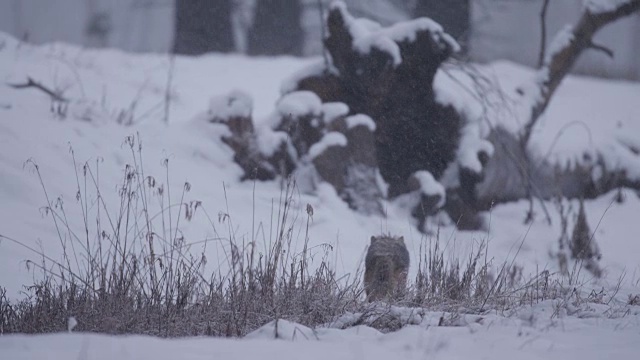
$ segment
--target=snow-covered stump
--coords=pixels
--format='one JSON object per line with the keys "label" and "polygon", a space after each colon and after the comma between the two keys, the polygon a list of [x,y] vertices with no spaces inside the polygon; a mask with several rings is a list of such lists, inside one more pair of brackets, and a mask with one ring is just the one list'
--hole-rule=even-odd
{"label": "snow-covered stump", "polygon": [[[445,178],[447,190],[452,199],[464,199],[461,203],[465,208],[455,212],[466,211],[469,215],[464,218],[476,217],[473,190],[474,186],[482,177],[482,167],[492,150],[491,144],[477,137],[473,138],[465,134],[466,124],[453,107],[439,103],[436,99],[433,83],[435,75],[441,64],[460,48],[457,44],[438,24],[427,18],[412,20],[385,28],[372,21],[351,16],[342,2],[334,2],[331,6],[327,18],[328,35],[324,43],[330,55],[327,63],[317,63],[296,74],[282,86],[283,94],[309,90],[316,94],[322,102],[342,102],[349,106],[349,114],[365,114],[374,120],[375,129],[372,133],[375,151],[364,150],[376,158],[364,162],[376,165],[382,178],[388,185],[386,197],[393,199],[402,196],[399,201],[408,206],[421,225],[443,205],[435,206],[441,202],[420,191],[412,176],[423,171],[430,175],[436,184]],[[326,157],[337,157],[340,149],[334,149]],[[480,169],[468,165],[474,158]],[[459,174],[465,179],[458,179]]]}
{"label": "snow-covered stump", "polygon": [[332,185],[339,194],[345,188],[346,184],[344,174],[348,165],[347,163],[348,155],[347,145],[348,141],[344,134],[337,132],[330,132],[323,136],[321,140],[312,146],[308,155],[318,174],[322,179]]}
{"label": "snow-covered stump", "polygon": [[323,137],[322,141],[314,145],[309,155],[319,176],[334,187],[343,200],[353,209],[365,214],[372,214],[383,215],[383,208],[381,204],[384,195],[378,184],[379,171],[376,158],[374,136],[375,124],[371,118],[362,114],[347,117],[340,116],[328,123],[328,129],[333,130]]}
{"label": "snow-covered stump", "polygon": [[323,137],[324,126],[321,100],[314,93],[307,91],[300,91],[286,95],[279,100],[277,106],[277,114],[280,118],[273,130],[288,134],[291,143],[296,152],[298,160],[303,155],[308,153],[311,146],[319,141]]}
{"label": "snow-covered stump", "polygon": [[317,94],[323,102],[341,101],[348,105],[352,114],[362,113],[371,117],[376,122],[375,142],[377,161],[382,177],[389,183],[389,196],[394,197],[408,191],[407,180],[416,171],[427,170],[437,178],[441,176],[449,163],[454,159],[458,145],[461,119],[453,109],[435,102],[432,84],[436,72],[442,62],[459,49],[458,45],[438,24],[427,18],[423,18],[397,24],[387,28],[367,19],[356,19],[350,15],[342,2],[333,2],[327,17],[328,36],[324,41],[331,58],[329,68],[299,76],[287,90],[310,90]]}
{"label": "snow-covered stump", "polygon": [[268,154],[262,148],[251,116],[253,105],[251,97],[242,91],[233,91],[226,95],[215,97],[211,100],[209,110],[207,114],[208,121],[225,125],[230,133],[222,136],[222,141],[234,151],[234,161],[245,171],[241,180],[252,179],[264,181],[273,179],[282,172],[284,167],[290,167],[291,160],[288,160],[285,139],[278,139],[276,144],[272,144]]}
{"label": "snow-covered stump", "polygon": [[375,124],[368,116],[360,114],[346,117],[350,110],[345,104],[337,102],[322,103],[320,98],[312,92],[306,91],[288,93],[280,99],[277,105],[277,122],[271,125],[276,132],[286,133],[293,152],[292,156],[299,169],[312,168],[315,175],[313,181],[323,181],[333,186],[337,193],[353,209],[366,214],[383,214],[381,202],[384,196],[379,186],[375,144],[374,138]]}

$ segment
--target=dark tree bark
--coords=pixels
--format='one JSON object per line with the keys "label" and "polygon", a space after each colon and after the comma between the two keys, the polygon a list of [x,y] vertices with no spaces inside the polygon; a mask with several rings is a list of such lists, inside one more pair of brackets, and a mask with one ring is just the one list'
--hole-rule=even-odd
{"label": "dark tree bark", "polygon": [[414,17],[428,17],[441,24],[446,31],[457,40],[464,43],[469,31],[470,21],[470,0],[418,0],[414,12]]}
{"label": "dark tree bark", "polygon": [[301,25],[301,7],[300,0],[259,0],[256,6],[254,23],[248,34],[248,53],[251,55],[280,55],[284,54],[302,56],[302,49],[303,31]]}
{"label": "dark tree bark", "polygon": [[176,22],[175,29],[173,52],[178,54],[193,55],[197,55],[209,52],[231,52],[235,49],[231,22],[232,4],[232,0],[176,0],[175,17]]}

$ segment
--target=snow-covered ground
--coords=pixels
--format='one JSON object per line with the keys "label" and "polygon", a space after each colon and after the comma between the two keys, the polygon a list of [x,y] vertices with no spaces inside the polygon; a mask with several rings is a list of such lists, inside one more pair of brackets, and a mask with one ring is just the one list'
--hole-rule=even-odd
{"label": "snow-covered ground", "polygon": [[62,359],[80,358],[85,359],[159,360],[170,359],[311,359],[364,359],[377,360],[400,359],[562,359],[636,359],[639,348],[638,337],[640,330],[640,308],[622,318],[610,319],[603,312],[603,307],[596,307],[568,315],[562,309],[559,316],[553,316],[557,306],[549,300],[508,318],[500,315],[472,316],[462,317],[452,326],[437,326],[442,314],[426,313],[421,325],[408,325],[396,332],[384,334],[362,325],[344,330],[334,329],[312,329],[280,320],[277,332],[273,322],[242,339],[199,338],[167,339],[139,336],[118,337],[92,334],[17,335],[0,337],[0,349],[4,358],[18,360],[51,358]]}
{"label": "snow-covered ground", "polygon": [[[265,125],[275,109],[282,80],[316,60],[287,58],[250,58],[234,55],[211,55],[195,58],[175,57],[171,82],[169,124],[163,123],[170,58],[158,55],[132,55],[113,50],[91,51],[62,44],[31,46],[0,33],[0,143],[0,234],[56,257],[62,252],[55,225],[42,211],[46,198],[30,159],[37,163],[50,199],[62,198],[71,228],[77,232],[85,228],[76,199],[76,174],[85,162],[99,171],[101,190],[109,206],[116,208],[117,190],[126,164],[131,162],[131,150],[123,143],[126,136],[139,134],[143,147],[145,173],[166,182],[167,174],[162,159],[169,158],[168,175],[173,202],[177,202],[187,180],[192,188],[184,200],[200,200],[213,218],[220,212],[231,215],[236,238],[268,240],[276,204],[281,195],[280,182],[240,183],[241,169],[232,162],[232,152],[220,140],[220,127],[202,121],[199,115],[206,111],[211,97],[237,89],[253,97],[255,121]],[[610,319],[611,307],[594,306],[592,316],[561,313],[553,317],[553,304],[547,303],[524,311],[526,316],[490,315],[481,322],[457,327],[437,327],[430,321],[384,336],[366,328],[319,333],[320,342],[200,339],[164,340],[141,337],[118,338],[95,335],[12,336],[0,338],[0,353],[12,359],[67,358],[146,358],[205,357],[244,358],[255,357],[362,358],[381,359],[401,355],[407,358],[494,358],[497,353],[510,358],[634,358],[640,351],[640,324],[637,305],[625,317]],[[640,84],[568,76],[558,90],[532,140],[558,160],[601,145],[622,134],[640,138]],[[420,234],[407,212],[387,204],[388,218],[360,215],[350,210],[329,186],[321,186],[316,194],[296,194],[293,209],[297,223],[294,250],[303,246],[307,203],[315,210],[309,229],[310,249],[326,243],[334,245],[329,260],[339,275],[353,274],[361,263],[370,236],[384,231],[404,236],[415,266],[418,262],[420,245],[431,239]],[[525,275],[546,269],[558,269],[549,253],[557,250],[560,225],[553,204],[547,204],[555,221],[548,226],[537,203],[535,210],[539,215],[531,226],[523,224],[528,202],[496,206],[491,213],[489,232],[462,232],[444,223],[440,228],[440,240],[450,257],[464,257],[483,240],[487,240],[489,257],[497,263],[513,261],[524,266]],[[586,203],[587,216],[603,256],[601,263],[607,276],[599,280],[585,279],[585,287],[612,292],[620,275],[625,275],[615,303],[621,305],[629,294],[640,294],[640,221],[640,200],[633,191],[624,190],[626,202],[613,203],[614,193]],[[31,282],[34,275],[25,260],[40,260],[38,255],[6,239],[0,239],[0,283],[11,297],[18,297],[22,286]],[[190,221],[181,223],[187,243],[229,233],[225,223],[211,222],[200,212]],[[71,100],[65,119],[52,115],[50,98],[36,89],[15,89],[4,84],[24,83],[28,76],[50,88],[64,89],[63,96]],[[494,63],[488,69],[508,90],[528,81],[534,72],[509,63]],[[205,251],[211,271],[224,266],[221,242],[211,241],[205,250],[201,242],[191,250]],[[436,88],[447,89],[446,100],[456,102],[455,86],[439,74]],[[118,118],[133,121],[131,127],[117,124]]]}

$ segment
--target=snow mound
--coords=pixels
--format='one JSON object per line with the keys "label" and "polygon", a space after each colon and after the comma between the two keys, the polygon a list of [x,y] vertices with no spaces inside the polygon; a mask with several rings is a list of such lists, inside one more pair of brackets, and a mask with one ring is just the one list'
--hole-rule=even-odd
{"label": "snow mound", "polygon": [[310,91],[298,91],[288,94],[281,98],[277,104],[277,110],[281,116],[289,116],[295,118],[301,117],[307,115],[319,116],[322,111],[322,104],[320,98],[314,93]]}
{"label": "snow mound", "polygon": [[208,114],[211,120],[215,122],[225,121],[225,120],[236,117],[246,118],[251,117],[253,106],[253,101],[250,95],[240,90],[234,90],[225,95],[214,97],[209,102]]}
{"label": "snow mound", "polygon": [[319,340],[313,329],[300,324],[285,320],[277,319],[268,323],[248,334],[243,338],[248,339],[279,339],[295,341],[298,340]]}
{"label": "snow mound", "polygon": [[[329,327],[342,329],[350,327],[357,324],[366,324],[371,325],[375,323],[378,326],[390,330],[399,323],[403,326],[410,325],[421,325],[425,319],[426,312],[422,309],[418,308],[411,308],[392,305],[390,306],[383,303],[372,303],[365,311],[356,313],[348,312],[338,318],[329,324]],[[388,323],[389,328],[383,324]]]}

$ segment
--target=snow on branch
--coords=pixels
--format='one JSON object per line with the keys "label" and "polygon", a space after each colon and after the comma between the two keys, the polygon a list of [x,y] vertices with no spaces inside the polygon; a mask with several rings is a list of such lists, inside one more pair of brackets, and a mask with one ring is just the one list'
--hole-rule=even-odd
{"label": "snow on branch", "polygon": [[312,145],[309,150],[309,154],[308,154],[311,159],[315,159],[317,157],[329,148],[334,146],[345,147],[347,146],[347,138],[342,134],[338,132],[330,132],[325,134],[322,139],[318,142]]}
{"label": "snow on branch", "polygon": [[613,12],[622,6],[625,6],[629,4],[634,2],[634,0],[584,0],[584,8],[592,14],[597,14],[604,13]]}

